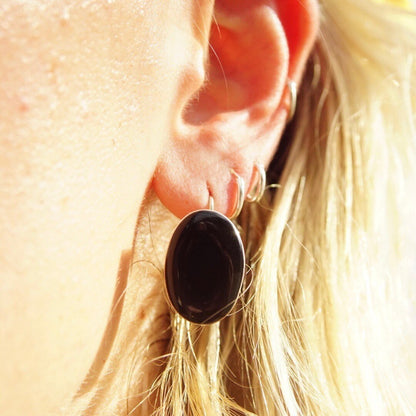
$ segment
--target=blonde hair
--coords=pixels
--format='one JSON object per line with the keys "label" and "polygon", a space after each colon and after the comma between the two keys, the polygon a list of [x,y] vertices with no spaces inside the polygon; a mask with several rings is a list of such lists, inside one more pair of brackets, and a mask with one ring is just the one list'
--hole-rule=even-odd
{"label": "blonde hair", "polygon": [[[240,219],[243,237],[251,264],[241,298],[233,314],[215,326],[199,327],[185,322],[171,315],[138,317],[137,307],[125,308],[118,326],[119,331],[104,369],[87,393],[79,395],[69,408],[87,414],[198,415],[414,415],[416,411],[415,281],[411,279],[412,237],[416,204],[414,91],[416,46],[416,17],[408,12],[362,0],[323,0],[321,4],[321,27],[319,36],[309,61],[300,93],[296,118],[286,135],[288,143],[279,151],[279,176],[277,189],[271,188],[260,206],[247,206]],[[169,328],[156,336],[146,350],[136,350],[134,330],[153,332],[156,318],[165,322],[155,328]],[[147,362],[146,372],[137,373],[135,365],[142,370],[148,353],[156,348],[160,359]],[[136,286],[130,297],[134,299],[140,289]],[[219,331],[222,348],[216,342]],[[146,373],[149,380],[139,378]]]}

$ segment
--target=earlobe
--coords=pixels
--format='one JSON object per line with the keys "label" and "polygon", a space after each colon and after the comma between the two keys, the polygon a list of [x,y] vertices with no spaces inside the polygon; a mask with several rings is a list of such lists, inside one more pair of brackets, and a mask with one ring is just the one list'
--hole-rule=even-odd
{"label": "earlobe", "polygon": [[189,102],[172,130],[171,138],[161,157],[153,179],[154,189],[165,206],[180,218],[192,211],[207,207],[210,195],[215,200],[215,209],[229,216],[235,206],[237,191],[236,174],[245,181],[244,193],[248,193],[255,178],[255,163],[267,166],[276,149],[287,118],[288,106],[287,80],[289,76],[299,82],[307,56],[312,45],[316,30],[316,13],[315,0],[282,0],[273,2],[265,0],[242,0],[238,2],[227,0],[218,0],[215,4],[215,16],[210,16],[212,23],[210,36],[202,47],[210,50],[207,66],[207,75],[205,84]]}

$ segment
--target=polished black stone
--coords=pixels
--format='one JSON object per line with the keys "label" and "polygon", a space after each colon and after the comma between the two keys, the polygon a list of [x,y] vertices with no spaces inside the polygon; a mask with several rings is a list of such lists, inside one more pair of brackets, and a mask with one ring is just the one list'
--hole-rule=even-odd
{"label": "polished black stone", "polygon": [[210,324],[223,318],[232,308],[239,294],[245,267],[245,259],[243,247],[239,233],[231,221],[220,213],[210,210],[201,210],[192,213],[185,217],[180,223],[172,236],[168,250],[165,267],[165,275],[167,292],[172,305],[181,316],[192,322],[202,324]]}

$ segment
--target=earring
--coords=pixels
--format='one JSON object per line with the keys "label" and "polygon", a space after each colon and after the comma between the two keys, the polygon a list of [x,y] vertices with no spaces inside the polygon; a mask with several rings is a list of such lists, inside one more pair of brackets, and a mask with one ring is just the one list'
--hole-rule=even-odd
{"label": "earring", "polygon": [[289,123],[293,118],[296,110],[297,100],[297,85],[294,81],[289,79],[287,83],[288,89],[289,89],[290,101],[290,107],[288,113],[287,119],[287,123]]}
{"label": "earring", "polygon": [[[230,311],[238,298],[245,270],[245,259],[244,248],[238,230],[229,218],[214,210],[214,201],[211,195],[209,201],[209,209],[204,209],[193,212],[184,217],[175,230],[169,244],[165,266],[165,279],[167,295],[171,305],[177,313],[187,320],[199,324],[211,324],[225,317]],[[231,218],[237,216],[244,202],[244,180],[233,172],[235,176],[238,189],[236,202]]]}
{"label": "earring", "polygon": [[252,190],[247,194],[246,199],[249,202],[259,202],[262,198],[265,190],[266,184],[266,173],[264,168],[261,164],[257,163],[255,165],[256,176],[257,175],[255,184],[254,185]]}

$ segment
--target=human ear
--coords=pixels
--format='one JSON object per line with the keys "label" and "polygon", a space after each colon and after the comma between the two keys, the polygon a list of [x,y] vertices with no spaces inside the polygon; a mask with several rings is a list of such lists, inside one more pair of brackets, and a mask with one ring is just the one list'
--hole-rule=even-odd
{"label": "human ear", "polygon": [[253,172],[255,163],[267,166],[274,154],[286,122],[289,106],[288,79],[300,82],[305,64],[316,35],[318,24],[317,0],[217,0],[213,9],[206,6],[203,12],[211,14],[200,16],[202,29],[208,20],[211,24],[211,31],[206,30],[200,42],[201,56],[205,56],[205,75],[203,84],[198,86],[191,93],[185,88],[187,98],[173,125],[169,141],[160,158],[153,180],[154,189],[165,206],[179,217],[208,206],[208,200],[212,195],[217,211],[230,215],[236,202],[237,187],[235,177],[240,176],[245,182],[244,194],[249,191],[255,176]]}

